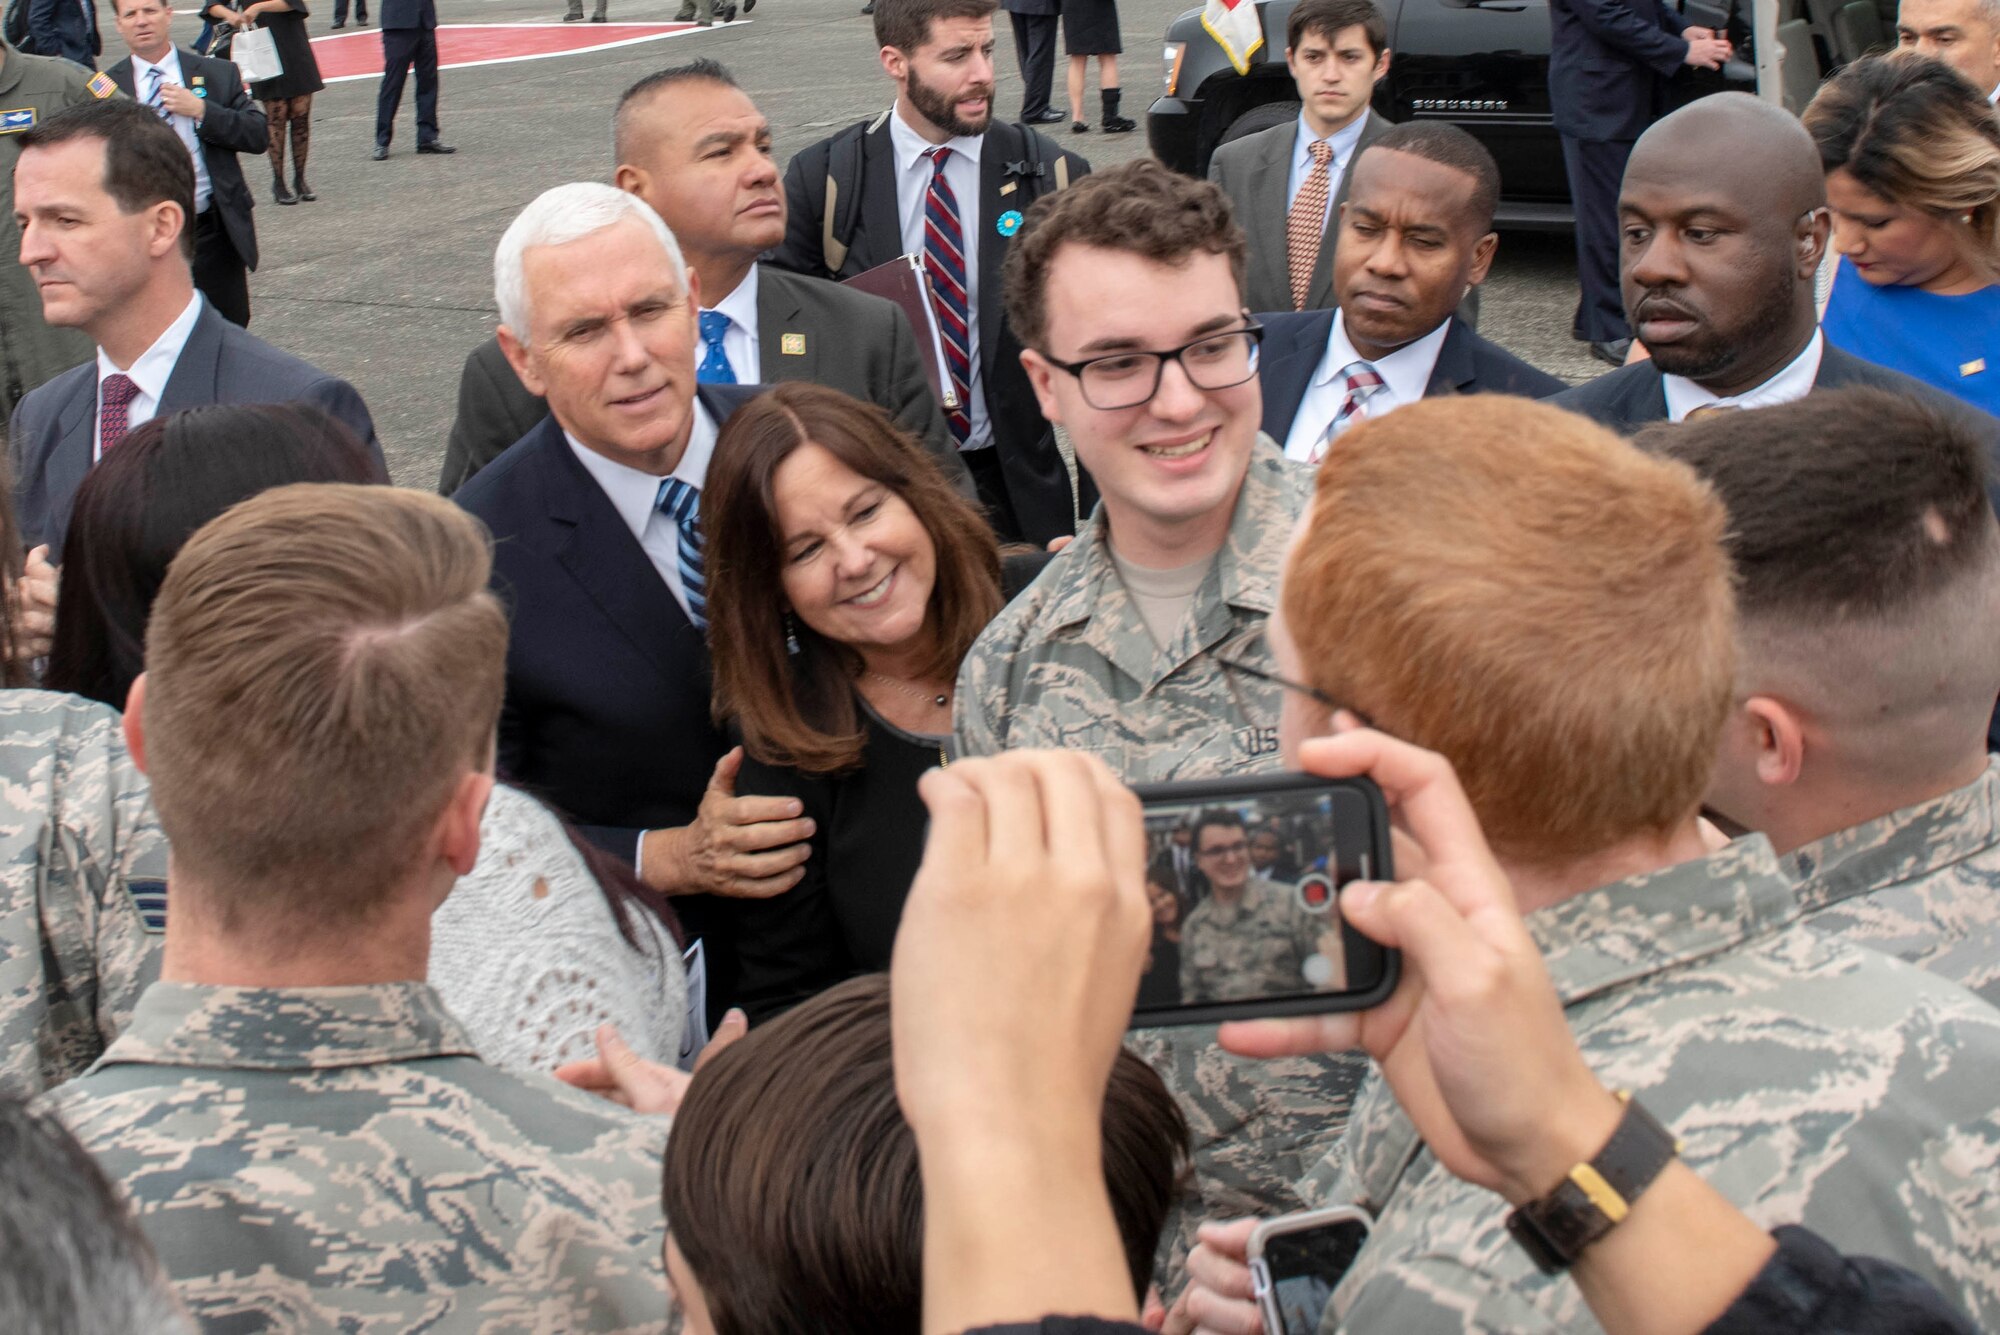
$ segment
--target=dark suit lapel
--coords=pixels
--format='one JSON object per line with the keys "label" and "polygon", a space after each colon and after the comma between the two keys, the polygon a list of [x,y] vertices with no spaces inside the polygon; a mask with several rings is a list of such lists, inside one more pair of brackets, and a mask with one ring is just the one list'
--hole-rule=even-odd
{"label": "dark suit lapel", "polygon": [[1331,274],[1332,261],[1336,251],[1341,207],[1347,201],[1354,163],[1362,152],[1391,128],[1391,123],[1370,108],[1365,114],[1363,128],[1339,181],[1335,185],[1326,225],[1308,293],[1308,305],[1311,309],[1334,305]]}
{"label": "dark suit lapel", "polygon": [[136,100],[134,76],[135,72],[132,60],[129,56],[109,68],[105,72],[128,98]]}
{"label": "dark suit lapel", "polygon": [[75,391],[58,414],[58,443],[48,459],[45,468],[47,496],[64,498],[62,519],[66,522],[68,509],[81,482],[94,464],[95,446],[97,379],[94,356]]}
{"label": "dark suit lapel", "polygon": [[155,415],[163,417],[171,413],[218,402],[223,318],[203,299],[201,310],[163,391]]}
{"label": "dark suit lapel", "polygon": [[595,605],[670,682],[678,682],[677,669],[687,661],[676,653],[676,641],[688,641],[680,649],[700,648],[700,636],[610,500],[574,454],[552,417],[537,428],[539,458],[550,523],[562,531],[556,547],[557,559]]}
{"label": "dark suit lapel", "polygon": [[1455,315],[1449,321],[1449,326],[1425,391],[1427,397],[1477,392],[1477,372],[1470,332]]}
{"label": "dark suit lapel", "polygon": [[[1006,163],[998,137],[989,131],[982,148],[980,164],[980,199],[975,215],[961,219],[964,227],[976,233],[978,249],[980,359],[984,365],[989,394],[992,386],[992,363],[999,345],[1003,313],[1001,272],[1008,241],[995,230],[994,221],[1010,209],[1018,209],[1019,186],[1005,196],[1000,193],[1009,180],[1006,174]],[[1043,165],[1053,172],[1053,161]]]}
{"label": "dark suit lapel", "polygon": [[[816,339],[809,338],[801,319],[803,309],[798,297],[798,284],[792,275],[769,267],[759,266],[757,310],[759,355],[759,381],[768,384],[789,380],[817,381],[821,350]],[[796,351],[787,353],[784,341],[791,334]]]}
{"label": "dark suit lapel", "polygon": [[1259,289],[1290,293],[1286,228],[1290,161],[1297,142],[1297,121],[1269,132],[1260,162],[1253,175],[1251,218],[1245,220],[1249,233],[1251,262],[1262,271],[1262,278],[1250,285]]}
{"label": "dark suit lapel", "polygon": [[844,272],[851,276],[888,262],[903,253],[901,220],[898,205],[896,161],[889,127],[886,118],[879,128],[863,136],[863,193],[861,222]]}
{"label": "dark suit lapel", "polygon": [[1655,364],[1648,360],[1637,365],[1614,406],[1618,416],[1622,421],[1636,429],[1668,418],[1663,376]]}
{"label": "dark suit lapel", "polygon": [[1322,319],[1306,321],[1281,343],[1266,342],[1267,354],[1260,359],[1259,375],[1265,407],[1263,430],[1282,446],[1317,365],[1323,356],[1332,325],[1333,312],[1327,311]]}

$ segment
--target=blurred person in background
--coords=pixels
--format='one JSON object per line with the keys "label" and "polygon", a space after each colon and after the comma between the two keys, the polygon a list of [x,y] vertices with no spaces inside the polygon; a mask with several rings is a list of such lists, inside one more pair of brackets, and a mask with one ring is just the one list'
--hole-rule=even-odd
{"label": "blurred person in background", "polygon": [[1870,362],[1902,372],[1991,413],[2000,412],[2000,123],[1984,95],[1950,67],[1921,55],[1870,56],[1846,66],[1822,87],[1802,116],[1821,156],[1839,261],[1821,324],[1829,342]]}

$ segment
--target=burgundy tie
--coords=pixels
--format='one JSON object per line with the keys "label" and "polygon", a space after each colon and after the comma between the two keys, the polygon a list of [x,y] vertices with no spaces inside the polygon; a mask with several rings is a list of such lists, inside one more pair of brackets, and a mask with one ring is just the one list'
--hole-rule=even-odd
{"label": "burgundy tie", "polygon": [[99,417],[99,439],[98,452],[100,456],[118,443],[127,434],[130,404],[139,392],[134,381],[122,373],[113,373],[102,380],[100,387],[101,405]]}

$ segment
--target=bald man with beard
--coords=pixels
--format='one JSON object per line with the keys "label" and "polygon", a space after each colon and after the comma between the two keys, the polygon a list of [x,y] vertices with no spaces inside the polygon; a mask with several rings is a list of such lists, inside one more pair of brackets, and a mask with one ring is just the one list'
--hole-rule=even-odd
{"label": "bald man with beard", "polygon": [[1660,121],[1637,142],[1623,180],[1618,206],[1622,237],[1620,277],[1625,312],[1651,359],[1623,367],[1548,400],[1627,434],[1653,422],[1680,422],[1705,409],[1762,407],[1794,401],[1819,388],[1862,384],[1898,391],[1957,413],[1972,413],[1988,440],[2000,440],[2000,423],[1900,373],[1863,361],[1824,341],[1818,326],[1813,283],[1828,243],[1830,225],[1821,166],[1813,141],[1795,116],[1746,94],[1730,93],[1701,98]]}

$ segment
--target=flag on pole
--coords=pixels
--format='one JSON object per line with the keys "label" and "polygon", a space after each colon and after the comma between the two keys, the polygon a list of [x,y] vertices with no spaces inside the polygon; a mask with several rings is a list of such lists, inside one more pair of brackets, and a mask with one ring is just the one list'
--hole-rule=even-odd
{"label": "flag on pole", "polygon": [[1222,48],[1239,75],[1248,74],[1250,56],[1264,44],[1258,7],[1253,0],[1207,0],[1201,21],[1203,27]]}

